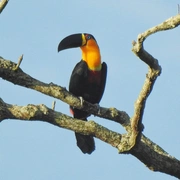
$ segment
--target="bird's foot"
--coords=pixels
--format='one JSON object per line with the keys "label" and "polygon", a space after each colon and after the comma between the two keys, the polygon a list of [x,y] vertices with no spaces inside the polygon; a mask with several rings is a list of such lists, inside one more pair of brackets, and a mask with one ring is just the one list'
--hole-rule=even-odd
{"label": "bird's foot", "polygon": [[94,104],[98,110],[98,115],[102,114],[101,113],[100,109],[100,105],[97,103],[95,104]]}
{"label": "bird's foot", "polygon": [[81,108],[83,105],[84,100],[83,97],[80,96],[79,98],[80,100]]}

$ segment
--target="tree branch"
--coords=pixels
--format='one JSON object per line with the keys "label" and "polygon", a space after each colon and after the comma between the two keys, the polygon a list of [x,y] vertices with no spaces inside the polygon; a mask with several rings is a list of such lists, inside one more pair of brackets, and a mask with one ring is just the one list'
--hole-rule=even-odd
{"label": "tree branch", "polygon": [[[13,119],[17,119],[29,121],[42,121],[50,123],[59,127],[68,129],[83,134],[92,135],[101,140],[117,148],[121,152],[126,151],[126,147],[130,146],[127,143],[129,138],[129,134],[120,134],[116,132],[110,130],[98,124],[93,121],[88,121],[86,122],[81,120],[75,119],[59,112],[54,111],[44,105],[32,105],[32,104],[25,106],[21,106],[13,105],[5,103],[1,98],[0,101],[0,120]],[[138,145],[129,152],[131,154],[147,165],[151,170],[163,172],[172,175],[176,177],[180,177],[180,161],[171,156],[167,153],[161,148],[143,135],[142,136],[141,140]]]}
{"label": "tree branch", "polygon": [[142,122],[146,101],[151,92],[153,88],[153,86],[157,78],[161,73],[161,67],[159,64],[157,59],[156,59],[146,51],[144,50],[143,45],[144,42],[147,37],[157,32],[172,29],[180,25],[180,14],[176,16],[172,17],[160,24],[156,26],[151,28],[143,33],[138,35],[137,42],[133,41],[133,46],[132,51],[144,62],[149,66],[148,74],[146,75],[146,79],[142,89],[137,100],[136,101],[135,105],[135,109],[133,117],[131,118],[131,122],[132,132],[130,140],[131,148],[135,145],[138,138],[141,134],[142,128]]}
{"label": "tree branch", "polygon": [[1,57],[0,58],[0,77],[14,84],[18,85],[35,90],[44,94],[51,96],[60,100],[72,106],[82,110],[87,111],[96,116],[105,118],[119,123],[129,131],[130,129],[130,119],[127,113],[123,111],[118,111],[117,109],[113,108],[109,108],[109,109],[101,107],[97,107],[97,106],[87,102],[88,101],[83,101],[83,102],[82,106],[81,103],[80,99],[74,96],[70,93],[64,88],[55,84],[51,83],[47,84],[40,81],[30,76],[22,71],[20,67],[16,70],[17,65],[14,63],[10,61],[6,60]]}
{"label": "tree branch", "polygon": [[132,149],[131,154],[133,155],[146,165],[149,169],[153,171],[157,171],[165,173],[171,175],[175,177],[180,178],[180,161],[175,158],[171,156],[160,147],[149,139],[143,135],[142,134],[141,140],[138,145],[139,146],[134,146],[136,147]]}
{"label": "tree branch", "polygon": [[73,118],[62,113],[53,110],[49,108],[44,105],[34,105],[30,104],[26,106],[21,106],[13,105],[5,103],[1,98],[0,101],[0,121],[7,119],[16,119],[30,121],[42,121],[50,123],[54,125],[80,133],[85,134],[93,135],[101,140],[110,144],[115,147],[117,147],[121,142],[121,134],[111,131],[108,129],[98,124],[93,121],[89,121],[87,122]]}

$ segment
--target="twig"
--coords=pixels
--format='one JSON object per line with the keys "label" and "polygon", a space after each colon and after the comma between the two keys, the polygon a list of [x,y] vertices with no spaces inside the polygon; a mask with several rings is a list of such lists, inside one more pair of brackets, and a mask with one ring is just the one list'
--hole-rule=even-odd
{"label": "twig", "polygon": [[1,0],[0,5],[0,13],[2,13],[2,12],[6,6],[8,2],[8,0]]}
{"label": "twig", "polygon": [[19,67],[23,59],[23,54],[19,57],[18,62],[16,66],[13,70],[16,71]]}
{"label": "twig", "polygon": [[52,104],[52,110],[55,110],[56,101],[53,101]]}
{"label": "twig", "polygon": [[[143,33],[139,34],[137,40],[136,49],[137,47],[137,52],[141,49],[143,45],[143,41],[149,36],[152,34],[154,34],[161,31],[169,30],[175,28],[180,25],[180,14],[177,15],[168,19],[162,23],[149,29]],[[133,48],[134,50],[134,47]]]}

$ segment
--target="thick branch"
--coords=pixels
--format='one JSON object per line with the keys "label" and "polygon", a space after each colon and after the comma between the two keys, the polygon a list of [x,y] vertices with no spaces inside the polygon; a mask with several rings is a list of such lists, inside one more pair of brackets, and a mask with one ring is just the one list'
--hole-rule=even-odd
{"label": "thick branch", "polygon": [[48,108],[44,105],[37,105],[37,106],[30,104],[32,105],[22,106],[12,105],[5,103],[1,98],[0,101],[0,121],[8,119],[17,119],[31,121],[42,121],[50,123],[54,125],[74,131],[79,133],[86,134],[90,134],[102,140],[103,141],[108,143],[115,147],[119,147],[118,146],[121,142],[121,136],[124,136],[124,139],[126,139],[125,135],[122,135],[112,131],[98,124],[93,121],[87,121],[87,122],[73,118],[64,114],[60,113]]}
{"label": "thick branch", "polygon": [[16,64],[10,61],[8,61],[0,57],[0,77],[8,81],[21,86],[32,89],[61,100],[72,106],[89,112],[94,115],[108,119],[112,120],[119,123],[125,127],[127,131],[128,130],[130,129],[130,123],[129,119],[130,119],[126,112],[122,111],[118,111],[117,109],[113,108],[108,108],[110,109],[99,107],[97,107],[97,106],[87,102],[88,101],[83,101],[83,105],[81,105],[81,103],[80,99],[74,96],[70,93],[64,88],[55,84],[51,83],[47,84],[40,81],[34,78],[23,72],[20,68],[20,66],[17,70],[16,66]]}
{"label": "thick branch", "polygon": [[[85,134],[92,135],[101,140],[115,147],[120,151],[126,146],[126,141],[127,143],[129,138],[128,134],[123,135],[110,130],[98,124],[93,121],[89,121],[87,122],[72,118],[66,115],[48,108],[44,105],[31,105],[23,106],[11,105],[6,103],[0,98],[0,120],[11,119],[19,119],[29,121],[42,121],[50,123],[59,127],[65,128],[79,133]],[[143,135],[142,136],[141,140],[138,145],[130,151],[130,153],[148,166],[151,170],[163,172],[180,178],[180,161],[171,156],[162,149],[157,145]]]}
{"label": "thick branch", "polygon": [[163,172],[167,174],[171,175],[175,177],[180,178],[180,161],[166,153],[165,151],[156,144],[154,143],[149,139],[143,135],[142,134],[141,140],[138,145],[139,146],[134,146],[136,147],[132,149],[131,154],[133,155],[146,165],[150,170],[155,171]]}

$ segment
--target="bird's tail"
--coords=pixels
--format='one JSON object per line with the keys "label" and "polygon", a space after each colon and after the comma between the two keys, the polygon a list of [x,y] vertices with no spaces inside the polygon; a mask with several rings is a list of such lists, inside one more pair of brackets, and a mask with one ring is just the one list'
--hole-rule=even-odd
{"label": "bird's tail", "polygon": [[[95,144],[93,136],[80,134],[79,133],[75,133],[76,138],[77,142],[77,145],[81,150],[85,155],[85,153],[90,154],[95,150]],[[73,113],[74,118],[76,118],[80,119],[84,121],[88,121],[87,120],[86,118],[90,115],[88,113],[77,109],[73,109],[71,106],[71,110]]]}
{"label": "bird's tail", "polygon": [[76,138],[77,142],[77,145],[85,155],[85,153],[91,154],[95,149],[95,145],[94,138],[92,136],[79,134],[80,133],[75,133]]}

